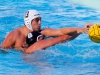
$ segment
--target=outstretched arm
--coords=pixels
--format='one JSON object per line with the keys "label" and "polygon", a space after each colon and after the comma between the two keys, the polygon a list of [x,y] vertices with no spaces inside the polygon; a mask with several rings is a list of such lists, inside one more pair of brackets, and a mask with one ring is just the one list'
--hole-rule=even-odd
{"label": "outstretched arm", "polygon": [[82,28],[65,28],[55,29],[47,28],[40,32],[44,35],[47,36],[55,36],[66,35],[74,33],[77,33],[78,34],[87,32],[89,28],[86,26],[90,26],[92,24],[87,24]]}
{"label": "outstretched arm", "polygon": [[48,37],[51,36],[57,36],[64,35],[75,32],[77,33],[77,30],[81,29],[79,28],[67,28],[55,29],[47,28],[42,31],[41,32],[42,34]]}

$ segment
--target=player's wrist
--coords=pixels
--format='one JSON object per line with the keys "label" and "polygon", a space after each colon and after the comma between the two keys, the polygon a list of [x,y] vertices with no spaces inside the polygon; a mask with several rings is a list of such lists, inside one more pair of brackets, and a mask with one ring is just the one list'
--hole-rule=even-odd
{"label": "player's wrist", "polygon": [[77,32],[78,34],[82,34],[82,28],[77,28]]}

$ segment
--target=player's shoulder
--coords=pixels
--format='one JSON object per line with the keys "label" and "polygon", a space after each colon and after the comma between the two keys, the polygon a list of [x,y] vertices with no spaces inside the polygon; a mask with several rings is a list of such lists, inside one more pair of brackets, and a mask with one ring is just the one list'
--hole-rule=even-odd
{"label": "player's shoulder", "polygon": [[16,29],[11,31],[9,34],[14,36],[18,35],[17,36],[21,34],[20,30],[18,28]]}

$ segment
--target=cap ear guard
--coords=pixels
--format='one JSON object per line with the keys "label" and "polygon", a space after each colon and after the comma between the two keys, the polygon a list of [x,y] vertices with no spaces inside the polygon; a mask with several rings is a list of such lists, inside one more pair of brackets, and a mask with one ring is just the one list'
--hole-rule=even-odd
{"label": "cap ear guard", "polygon": [[38,17],[40,17],[40,13],[39,15],[38,11],[34,10],[29,10],[25,13],[24,18],[24,20],[26,27],[32,31],[33,31],[32,24],[31,25],[32,20]]}

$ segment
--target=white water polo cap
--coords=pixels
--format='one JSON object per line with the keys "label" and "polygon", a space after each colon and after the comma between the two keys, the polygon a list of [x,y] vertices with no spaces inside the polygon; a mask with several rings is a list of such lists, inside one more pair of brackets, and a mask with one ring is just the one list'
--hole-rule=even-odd
{"label": "white water polo cap", "polygon": [[29,10],[25,13],[24,18],[24,20],[26,27],[32,31],[33,31],[32,24],[31,25],[32,20],[38,17],[40,17],[40,13],[39,15],[38,11],[34,10]]}

